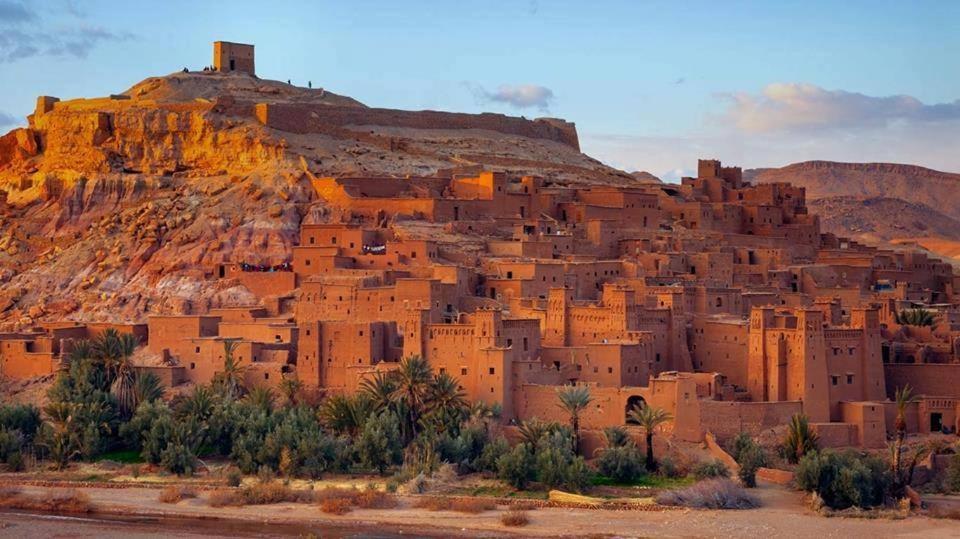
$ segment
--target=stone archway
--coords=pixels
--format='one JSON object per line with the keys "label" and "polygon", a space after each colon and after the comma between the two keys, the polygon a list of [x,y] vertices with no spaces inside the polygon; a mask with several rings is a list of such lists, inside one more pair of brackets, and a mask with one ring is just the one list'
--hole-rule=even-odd
{"label": "stone archway", "polygon": [[629,416],[629,412],[636,407],[642,408],[648,406],[645,400],[642,396],[636,395],[628,397],[625,409],[625,423],[630,424],[636,424]]}

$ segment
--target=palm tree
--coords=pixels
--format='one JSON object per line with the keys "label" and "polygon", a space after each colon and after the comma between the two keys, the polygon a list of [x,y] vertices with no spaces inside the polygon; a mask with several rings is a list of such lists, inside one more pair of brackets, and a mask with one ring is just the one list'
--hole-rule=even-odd
{"label": "palm tree", "polygon": [[368,396],[372,401],[378,412],[394,407],[395,402],[394,400],[397,387],[397,381],[392,372],[377,371],[372,376],[364,378],[360,385],[360,392]]}
{"label": "palm tree", "polygon": [[894,472],[897,477],[901,474],[902,468],[902,464],[903,446],[906,435],[906,411],[909,406],[917,400],[916,396],[912,394],[912,388],[908,384],[895,390],[895,402],[897,412],[895,422],[896,437],[893,450],[893,458],[892,467]]}
{"label": "palm tree", "polygon": [[792,417],[788,427],[787,434],[781,446],[785,457],[790,463],[797,463],[806,454],[817,450],[819,445],[819,436],[810,428],[807,416],[801,414],[797,414]]}
{"label": "palm tree", "polygon": [[416,436],[419,420],[424,411],[430,385],[433,379],[432,373],[428,362],[420,356],[410,356],[401,361],[398,369],[394,370],[397,385],[393,393],[393,399],[403,403],[406,409],[405,441],[409,442]]}
{"label": "palm tree", "polygon": [[585,410],[592,400],[590,393],[589,388],[585,386],[565,386],[558,390],[559,406],[565,410],[570,416],[570,423],[573,433],[573,449],[575,454],[579,453],[580,422],[580,414]]}
{"label": "palm tree", "polygon": [[631,421],[639,425],[644,431],[646,446],[646,469],[651,472],[655,471],[658,466],[654,457],[653,442],[653,436],[655,429],[662,424],[672,420],[672,416],[664,410],[659,408],[637,404],[628,412],[628,416]]}
{"label": "palm tree", "polygon": [[559,424],[552,422],[545,422],[535,417],[521,423],[518,430],[522,440],[535,452],[538,445],[543,436],[559,429]]}
{"label": "palm tree", "polygon": [[215,404],[215,395],[209,386],[197,386],[191,395],[181,400],[177,408],[178,415],[183,418],[190,417],[195,417],[202,421],[204,421],[213,415]]}
{"label": "palm tree", "polygon": [[84,339],[73,343],[69,352],[64,356],[64,360],[61,365],[61,368],[65,369],[69,369],[70,365],[92,358],[94,355],[93,344],[90,340]]}
{"label": "palm tree", "polygon": [[245,384],[245,375],[248,365],[242,365],[240,361],[236,359],[234,353],[239,343],[234,340],[226,340],[224,343],[224,366],[222,371],[216,373],[214,380],[214,384],[222,391],[224,396],[230,399],[234,399],[243,395],[246,391]]}
{"label": "palm tree", "polygon": [[629,434],[625,428],[621,426],[611,426],[603,429],[603,435],[607,448],[622,447],[632,444],[632,441]]}
{"label": "palm tree", "polygon": [[935,327],[937,318],[936,314],[924,308],[914,308],[903,310],[899,312],[895,313],[895,320],[898,324],[903,325],[925,327],[923,326]]}
{"label": "palm tree", "polygon": [[276,400],[276,396],[272,389],[263,386],[259,386],[252,389],[243,399],[255,407],[268,412],[272,411]]}
{"label": "palm tree", "polygon": [[81,434],[81,428],[77,425],[78,409],[80,405],[62,401],[52,401],[43,408],[50,430],[44,444],[58,470],[64,469],[68,462],[80,454]]}
{"label": "palm tree", "polygon": [[285,404],[289,406],[294,407],[298,405],[300,400],[300,395],[304,386],[301,380],[295,377],[289,377],[283,379],[279,385],[279,389],[284,399]]}
{"label": "palm tree", "polygon": [[134,401],[134,411],[142,403],[149,402],[161,399],[164,394],[164,389],[160,380],[155,374],[147,372],[139,371],[135,374],[133,382],[132,391]]}
{"label": "palm tree", "polygon": [[138,338],[131,333],[120,333],[112,327],[102,333],[93,343],[91,350],[96,357],[102,362],[108,378],[112,380],[110,391],[116,397],[119,414],[123,418],[129,418],[137,406],[136,397],[134,393],[134,385],[135,371],[130,358],[135,352],[140,343]]}
{"label": "palm tree", "polygon": [[458,429],[460,424],[467,416],[469,409],[464,393],[457,380],[446,372],[442,372],[435,376],[429,387],[427,399],[427,413],[436,423],[438,430],[445,430],[449,432],[453,432]]}
{"label": "palm tree", "polygon": [[359,434],[368,418],[375,413],[375,408],[372,400],[364,394],[357,394],[353,396],[337,395],[331,396],[324,400],[318,411],[319,420],[323,426],[341,434],[346,434],[355,437]]}

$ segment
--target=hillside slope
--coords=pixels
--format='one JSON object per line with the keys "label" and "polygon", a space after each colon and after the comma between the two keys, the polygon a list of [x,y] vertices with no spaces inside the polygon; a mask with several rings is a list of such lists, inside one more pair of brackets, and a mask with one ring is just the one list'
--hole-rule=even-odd
{"label": "hillside slope", "polygon": [[[319,89],[306,89],[236,73],[191,72],[147,79],[122,94],[103,98],[41,103],[26,129],[16,129],[0,138],[0,331],[27,327],[40,320],[143,320],[147,314],[204,312],[207,308],[253,302],[246,288],[216,278],[218,265],[226,262],[277,263],[288,261],[301,224],[339,219],[318,201],[310,185],[310,177],[345,175],[432,175],[444,169],[476,170],[480,168],[541,176],[549,183],[635,184],[636,180],[581,153],[574,145],[535,134],[563,132],[566,139],[577,136],[571,124],[552,119],[531,121],[499,115],[460,115],[444,124],[445,113],[424,114],[431,123],[421,126],[416,113],[370,109],[355,100]],[[305,112],[306,128],[295,131],[273,128],[261,114],[264,104]],[[327,109],[352,122],[329,125],[309,119],[323,118]],[[502,123],[512,129],[495,130]]]}
{"label": "hillside slope", "polygon": [[744,178],[755,183],[787,182],[806,187],[808,200],[839,196],[846,196],[862,198],[895,198],[911,203],[922,204],[951,217],[960,219],[960,174],[942,172],[918,166],[886,163],[843,163],[823,161],[811,161],[788,165],[781,168],[755,169],[744,171]]}

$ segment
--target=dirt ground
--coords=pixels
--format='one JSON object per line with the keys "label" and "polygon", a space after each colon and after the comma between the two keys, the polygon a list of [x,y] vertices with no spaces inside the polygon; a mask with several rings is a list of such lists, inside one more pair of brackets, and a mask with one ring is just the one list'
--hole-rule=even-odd
{"label": "dirt ground", "polygon": [[[264,525],[277,525],[268,535],[298,535],[308,529],[324,530],[321,535],[336,537],[377,535],[392,537],[403,535],[434,535],[504,536],[517,535],[564,537],[581,536],[650,537],[748,537],[768,539],[779,538],[921,537],[925,538],[960,537],[960,522],[915,516],[903,520],[824,517],[805,509],[798,493],[771,485],[762,485],[755,491],[765,505],[760,509],[740,511],[685,510],[645,511],[544,508],[529,512],[530,524],[523,528],[505,528],[499,520],[504,508],[475,515],[442,511],[436,512],[412,508],[409,497],[396,509],[359,509],[342,516],[325,515],[314,505],[288,503],[262,506],[211,508],[206,504],[205,495],[170,505],[158,503],[156,488],[83,488],[101,513],[153,520],[155,526],[164,530],[164,523],[194,519],[207,527],[191,529],[180,525],[172,535],[219,535],[245,522],[262,530]],[[24,536],[25,530],[38,531],[51,523],[31,521],[25,525],[21,516],[0,514],[0,536]],[[123,528],[94,521],[76,527],[71,537],[124,536]],[[141,519],[139,530],[147,535],[129,532],[128,536],[150,536],[150,527]],[[42,487],[24,487],[24,491],[38,494],[50,490]],[[228,520],[212,528],[208,525],[210,517]]]}

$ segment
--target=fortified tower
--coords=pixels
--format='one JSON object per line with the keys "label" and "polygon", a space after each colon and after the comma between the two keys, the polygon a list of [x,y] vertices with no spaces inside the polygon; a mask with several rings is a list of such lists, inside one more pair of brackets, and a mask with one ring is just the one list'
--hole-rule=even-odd
{"label": "fortified tower", "polygon": [[255,76],[254,45],[220,41],[214,42],[213,66],[216,71],[225,72],[239,71]]}

